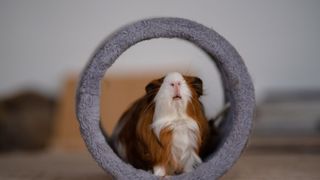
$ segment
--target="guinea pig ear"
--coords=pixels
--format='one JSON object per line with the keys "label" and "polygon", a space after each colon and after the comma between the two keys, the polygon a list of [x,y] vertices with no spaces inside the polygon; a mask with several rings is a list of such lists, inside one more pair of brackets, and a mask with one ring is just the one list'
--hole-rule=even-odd
{"label": "guinea pig ear", "polygon": [[149,83],[145,88],[147,94],[154,92],[156,92],[156,89],[159,89],[163,81],[163,78],[155,80],[154,80]]}
{"label": "guinea pig ear", "polygon": [[195,90],[198,96],[199,97],[203,95],[203,83],[201,79],[197,77],[193,77],[192,80],[191,84],[192,86]]}

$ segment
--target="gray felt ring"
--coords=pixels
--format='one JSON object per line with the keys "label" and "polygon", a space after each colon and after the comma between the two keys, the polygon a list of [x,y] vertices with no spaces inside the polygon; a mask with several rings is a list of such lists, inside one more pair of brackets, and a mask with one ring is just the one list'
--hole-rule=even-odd
{"label": "gray felt ring", "polygon": [[223,175],[235,162],[239,157],[245,146],[249,136],[251,129],[255,105],[254,90],[252,82],[245,65],[241,57],[228,41],[213,30],[195,22],[189,20],[178,18],[153,18],[139,21],[121,28],[106,39],[106,40],[95,53],[85,68],[82,74],[77,91],[76,102],[76,111],[81,133],[86,145],[92,156],[102,168],[116,179],[160,179],[149,172],[135,168],[124,162],[115,154],[106,141],[99,127],[100,115],[100,82],[106,71],[123,52],[136,43],[146,40],[156,38],[178,38],[186,40],[194,44],[199,47],[209,55],[220,71],[223,86],[226,100],[231,103],[231,107],[224,121],[222,128],[223,135],[222,140],[216,151],[212,153],[208,160],[198,166],[194,171],[170,177],[170,179],[216,179]]}

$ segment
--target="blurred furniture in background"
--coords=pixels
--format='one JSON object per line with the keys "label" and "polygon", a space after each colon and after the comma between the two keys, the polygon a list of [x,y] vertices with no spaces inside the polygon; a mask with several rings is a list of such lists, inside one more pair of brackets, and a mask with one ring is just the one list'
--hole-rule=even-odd
{"label": "blurred furniture in background", "polygon": [[[162,75],[152,74],[140,76],[139,75],[127,76],[109,76],[102,81],[101,104],[101,118],[103,126],[107,134],[111,134],[114,127],[122,114],[129,106],[132,103],[138,98],[142,96],[145,92],[145,86],[152,80],[161,77]],[[57,113],[54,139],[53,144],[55,148],[72,149],[74,150],[79,149],[84,149],[84,145],[83,140],[80,136],[79,126],[75,114],[75,92],[77,84],[77,76],[70,75],[65,82],[61,95],[58,100],[58,108]]]}
{"label": "blurred furniture in background", "polygon": [[249,150],[257,151],[267,153],[273,152],[284,153],[299,153],[320,154],[320,91],[312,90],[306,90],[297,92],[287,91],[275,91],[268,94],[264,100],[257,107],[257,115],[254,126],[250,148]]}
{"label": "blurred furniture in background", "polygon": [[302,90],[300,91],[278,91],[270,92],[261,103],[257,106],[257,115],[256,122],[254,130],[255,135],[266,136],[315,136],[320,134],[320,90]]}
{"label": "blurred furniture in background", "polygon": [[21,92],[13,94],[8,97],[1,98],[0,103],[0,152],[7,152],[20,150],[29,151],[38,150],[42,150],[48,146],[52,137],[54,121],[56,103],[54,99],[37,92],[35,91],[28,90]]}

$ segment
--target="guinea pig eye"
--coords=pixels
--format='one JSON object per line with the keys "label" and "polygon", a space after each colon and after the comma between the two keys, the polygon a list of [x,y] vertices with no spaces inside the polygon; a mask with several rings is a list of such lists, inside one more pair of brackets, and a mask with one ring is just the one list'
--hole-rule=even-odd
{"label": "guinea pig eye", "polygon": [[149,93],[153,93],[157,92],[157,91],[160,87],[162,83],[164,78],[159,79],[155,80],[154,80],[149,83],[145,88],[146,92]]}
{"label": "guinea pig eye", "polygon": [[170,87],[171,85],[173,88],[174,84],[175,83],[170,83]]}

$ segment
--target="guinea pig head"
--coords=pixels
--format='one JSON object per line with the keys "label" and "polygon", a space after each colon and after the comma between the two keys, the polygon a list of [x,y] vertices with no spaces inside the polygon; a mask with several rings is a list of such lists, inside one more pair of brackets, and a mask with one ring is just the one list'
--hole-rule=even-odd
{"label": "guinea pig head", "polygon": [[175,72],[171,72],[173,73],[169,73],[164,77],[158,80],[156,80],[150,83],[147,87],[147,92],[156,92],[156,96],[154,97],[154,101],[158,104],[165,104],[169,106],[173,105],[186,106],[188,102],[189,102],[193,99],[198,99],[202,94],[202,81],[200,78],[189,76],[184,76],[179,73]]}

